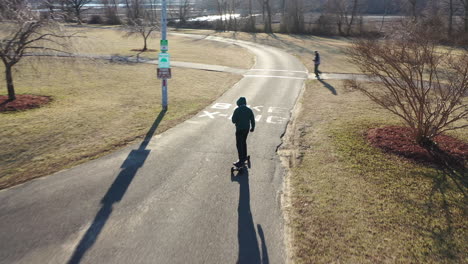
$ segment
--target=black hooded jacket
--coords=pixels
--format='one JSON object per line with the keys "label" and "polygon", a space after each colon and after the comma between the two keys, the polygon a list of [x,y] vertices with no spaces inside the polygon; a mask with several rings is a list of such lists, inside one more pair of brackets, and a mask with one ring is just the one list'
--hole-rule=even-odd
{"label": "black hooded jacket", "polygon": [[250,124],[253,130],[255,127],[255,120],[253,112],[246,104],[247,104],[246,99],[245,97],[240,97],[237,101],[238,106],[235,110],[232,117],[232,121],[236,126],[236,130],[250,130]]}

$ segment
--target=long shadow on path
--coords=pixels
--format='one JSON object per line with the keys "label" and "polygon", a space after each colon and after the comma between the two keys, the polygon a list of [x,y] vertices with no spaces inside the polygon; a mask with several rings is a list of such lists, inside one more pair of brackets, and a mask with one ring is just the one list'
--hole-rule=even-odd
{"label": "long shadow on path", "polygon": [[239,183],[240,189],[238,211],[238,244],[239,251],[237,263],[240,264],[268,264],[269,262],[268,254],[264,234],[261,225],[257,225],[259,234],[261,241],[261,253],[260,251],[253,219],[250,207],[250,200],[249,175],[248,171],[244,170],[243,172],[238,174],[237,176],[231,175],[231,181],[235,181]]}
{"label": "long shadow on path", "polygon": [[79,264],[87,251],[93,246],[111,214],[113,209],[113,204],[121,201],[134,177],[139,169],[144,163],[150,152],[146,148],[160,123],[165,115],[166,111],[162,110],[147,133],[143,141],[137,150],[132,150],[121,166],[122,169],[104,196],[101,201],[102,206],[96,215],[91,225],[79,243],[70,259],[69,259],[68,264]]}

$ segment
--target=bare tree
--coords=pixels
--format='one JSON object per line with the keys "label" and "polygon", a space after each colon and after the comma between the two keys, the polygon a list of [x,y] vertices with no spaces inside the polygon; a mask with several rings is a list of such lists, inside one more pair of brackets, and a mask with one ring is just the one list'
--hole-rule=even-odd
{"label": "bare tree", "polygon": [[191,8],[192,8],[190,0],[180,0],[179,3],[178,14],[180,23],[182,24],[186,23],[188,16],[189,18]]}
{"label": "bare tree", "polygon": [[258,0],[259,3],[262,8],[262,17],[264,25],[264,32],[268,33],[272,33],[272,11],[271,4],[272,4],[270,0]]}
{"label": "bare tree", "polygon": [[116,0],[101,0],[102,3],[104,7],[104,13],[106,18],[106,22],[107,24],[116,25],[121,24],[121,21],[118,15],[118,1]]}
{"label": "bare tree", "polygon": [[236,16],[236,12],[238,9],[240,5],[240,1],[238,0],[229,0],[231,1],[227,1],[227,10],[229,15],[228,26],[228,30],[232,30],[237,31],[238,29],[238,20]]}
{"label": "bare tree", "polygon": [[354,24],[355,24],[356,16],[358,15],[360,0],[331,0],[327,2],[325,7],[328,13],[334,16],[338,30],[339,35],[347,36],[350,35]]}
{"label": "bare tree", "polygon": [[449,0],[448,5],[449,12],[448,17],[448,37],[451,37],[453,32],[453,25],[454,9],[453,0]]}
{"label": "bare tree", "polygon": [[417,13],[417,4],[418,0],[408,0],[408,2],[410,9],[411,15],[414,21],[417,21],[418,16]]}
{"label": "bare tree", "polygon": [[5,76],[9,100],[15,100],[16,96],[13,79],[12,70],[15,65],[26,55],[31,52],[44,51],[65,52],[68,48],[66,40],[74,35],[61,35],[56,33],[59,25],[53,21],[39,15],[39,13],[33,11],[24,3],[13,0],[2,0],[2,10],[0,14],[0,21],[3,21],[0,30],[0,57],[5,67]]}
{"label": "bare tree", "polygon": [[347,25],[347,29],[346,34],[349,35],[350,35],[353,24],[355,20],[355,18],[357,14],[359,1],[357,0],[353,0],[352,3],[351,12],[351,16],[348,23],[348,21],[346,18]]}
{"label": "bare tree", "polygon": [[384,6],[384,15],[383,13],[380,27],[379,32],[383,32],[382,31],[384,24],[385,18],[387,15],[389,7],[388,0],[384,0],[383,4]]}
{"label": "bare tree", "polygon": [[[41,3],[40,7],[48,10],[49,15],[51,19],[57,19],[56,15],[57,7],[61,5],[63,1],[59,0],[45,0]],[[61,12],[57,12],[60,19],[62,15]]]}
{"label": "bare tree", "polygon": [[227,29],[227,25],[226,16],[228,8],[228,0],[216,0],[216,4],[217,12],[220,17],[220,18],[217,23],[218,23],[217,29],[220,29],[224,31]]}
{"label": "bare tree", "polygon": [[283,3],[285,5],[283,14],[281,19],[282,27],[286,32],[291,33],[303,33],[305,28],[304,17],[304,0],[287,0]]}
{"label": "bare tree", "polygon": [[71,12],[73,13],[77,20],[77,22],[80,26],[82,24],[82,20],[81,16],[84,11],[88,10],[89,9],[84,6],[92,2],[92,0],[63,0],[64,3],[66,8]]}
{"label": "bare tree", "polygon": [[246,25],[245,30],[249,32],[255,32],[256,30],[256,23],[255,16],[253,16],[253,7],[252,0],[248,0],[248,15],[249,15],[247,24]]}
{"label": "bare tree", "polygon": [[348,52],[351,62],[359,66],[362,71],[383,84],[379,89],[372,88],[371,84],[361,83],[354,81],[347,82],[348,86],[358,89],[379,105],[403,119],[409,127],[413,129],[416,142],[425,147],[432,146],[432,141],[434,137],[446,131],[466,127],[467,123],[455,123],[468,117],[468,105],[465,97],[468,93],[468,53],[458,54],[440,50],[435,41],[431,39],[432,33],[417,29],[409,29],[398,33],[390,38],[380,42],[369,40],[358,40]]}
{"label": "bare tree", "polygon": [[468,33],[468,0],[460,0],[461,4],[463,5],[464,11],[464,29],[465,33]]}
{"label": "bare tree", "polygon": [[271,4],[270,0],[263,0],[264,2],[265,9],[267,17],[266,18],[264,22],[264,31],[267,33],[271,33],[273,32],[272,27],[272,13]]}
{"label": "bare tree", "polygon": [[126,37],[135,36],[139,36],[143,38],[143,40],[144,44],[142,49],[140,50],[143,52],[147,50],[147,44],[148,38],[158,31],[160,28],[160,24],[158,21],[151,19],[144,19],[140,18],[138,19],[130,20],[126,26],[127,33],[126,31],[125,35]]}

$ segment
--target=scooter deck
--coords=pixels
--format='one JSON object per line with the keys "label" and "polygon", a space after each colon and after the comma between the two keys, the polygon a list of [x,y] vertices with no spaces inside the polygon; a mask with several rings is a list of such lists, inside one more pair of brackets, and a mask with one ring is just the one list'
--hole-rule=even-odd
{"label": "scooter deck", "polygon": [[231,167],[231,172],[232,174],[235,170],[236,171],[240,172],[241,170],[247,168],[245,167],[251,168],[250,156],[247,156],[247,158],[243,165],[238,167],[239,166],[235,166]]}

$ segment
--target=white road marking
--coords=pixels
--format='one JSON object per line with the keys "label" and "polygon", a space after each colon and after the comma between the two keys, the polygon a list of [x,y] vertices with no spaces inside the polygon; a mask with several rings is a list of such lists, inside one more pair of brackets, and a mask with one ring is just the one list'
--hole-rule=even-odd
{"label": "white road marking", "polygon": [[233,104],[223,103],[218,103],[214,104],[211,108],[216,109],[229,109],[232,105]]}
{"label": "white road marking", "polygon": [[276,107],[269,107],[268,109],[268,113],[287,113],[287,109],[286,108]]}
{"label": "white road marking", "polygon": [[[269,124],[282,124],[289,119],[289,109],[282,107],[276,107],[254,106],[249,106],[253,111],[259,113],[255,115],[255,121],[259,122],[263,121]],[[231,120],[233,113],[233,109],[235,109],[235,105],[227,103],[215,103],[209,108],[215,109],[226,110],[230,112],[223,111],[219,112],[219,111],[215,112],[205,111],[198,117],[207,117],[211,119],[220,118]],[[268,114],[260,114],[265,111]],[[262,117],[265,116],[265,118]]]}
{"label": "white road marking", "polygon": [[269,116],[266,121],[267,123],[274,124],[280,124],[285,123],[283,122],[287,120],[287,118],[275,116]]}
{"label": "white road marking", "polygon": [[261,110],[259,108],[264,106],[256,106],[251,108],[257,111],[261,112]]}
{"label": "white road marking", "polygon": [[213,115],[219,114],[219,112],[215,112],[213,113],[205,111],[204,112],[203,110],[204,114],[198,117],[204,117],[206,116],[212,119],[214,119],[215,116]]}
{"label": "white road marking", "polygon": [[242,75],[245,77],[256,77],[261,78],[259,77],[266,78],[275,78],[292,79],[305,80],[309,78],[297,77],[282,76],[266,75]]}

